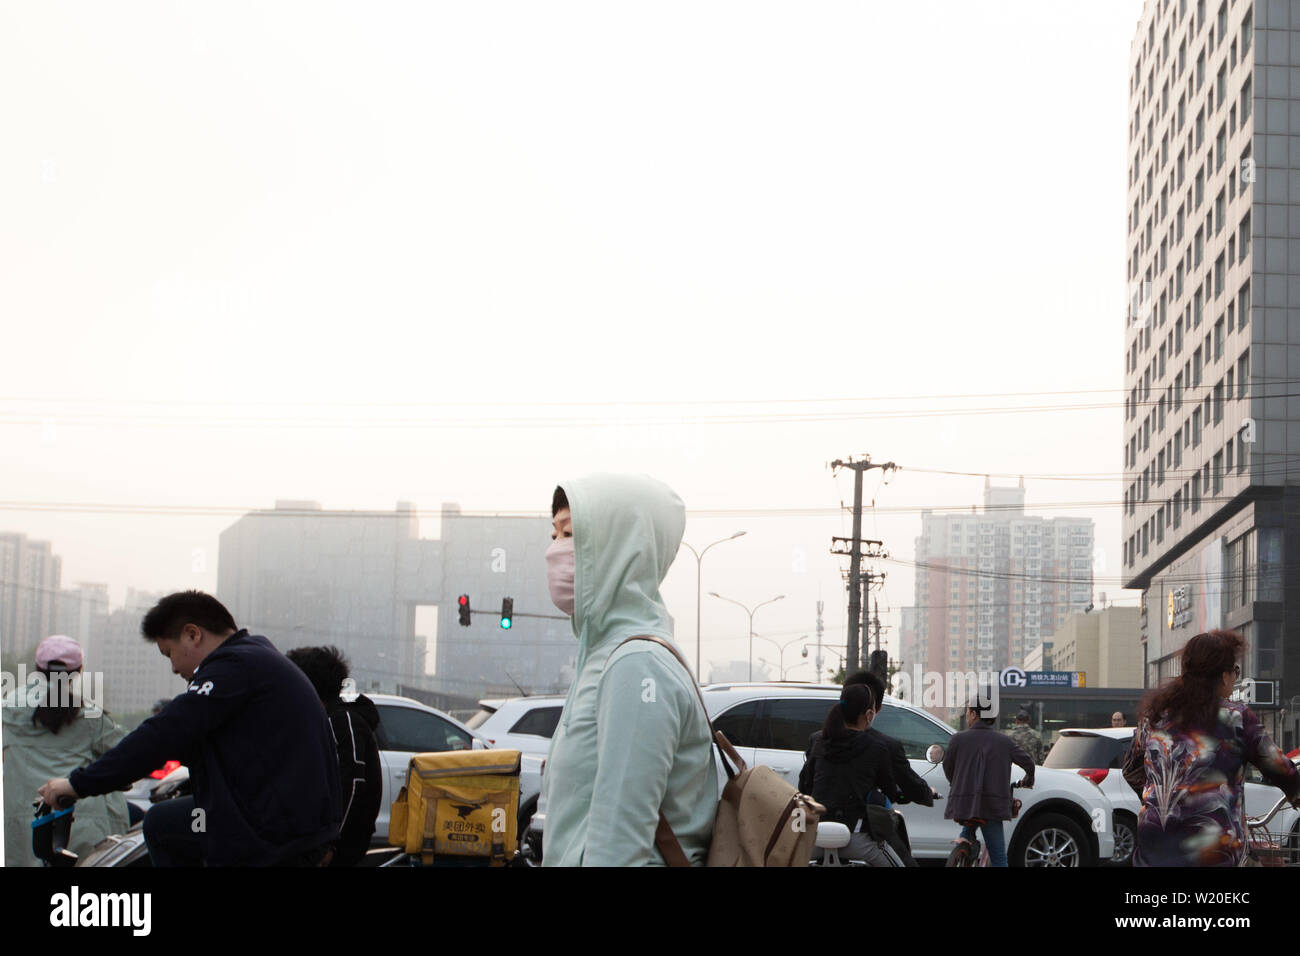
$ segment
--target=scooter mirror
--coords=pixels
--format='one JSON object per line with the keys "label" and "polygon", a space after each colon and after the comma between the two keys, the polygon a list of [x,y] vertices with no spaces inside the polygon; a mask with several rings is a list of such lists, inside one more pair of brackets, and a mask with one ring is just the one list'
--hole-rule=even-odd
{"label": "scooter mirror", "polygon": [[933,744],[928,749],[926,753],[926,757],[929,762],[933,764],[938,764],[942,762],[945,752],[944,747],[938,744]]}

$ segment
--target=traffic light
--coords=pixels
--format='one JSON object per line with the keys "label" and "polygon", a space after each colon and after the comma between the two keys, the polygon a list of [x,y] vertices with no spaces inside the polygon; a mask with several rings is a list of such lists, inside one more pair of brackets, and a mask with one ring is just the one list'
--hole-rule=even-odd
{"label": "traffic light", "polygon": [[500,622],[500,629],[510,629],[512,625],[513,607],[513,599],[508,597],[503,599]]}
{"label": "traffic light", "polygon": [[458,597],[459,613],[459,622],[461,626],[469,626],[471,622],[471,615],[470,600],[468,595],[463,594]]}

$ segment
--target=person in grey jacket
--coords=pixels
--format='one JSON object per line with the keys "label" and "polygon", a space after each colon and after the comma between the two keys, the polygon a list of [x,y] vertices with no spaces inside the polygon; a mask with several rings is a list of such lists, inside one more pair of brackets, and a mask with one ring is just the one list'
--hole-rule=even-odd
{"label": "person in grey jacket", "polygon": [[1035,762],[1013,739],[995,730],[995,720],[984,715],[991,712],[991,705],[976,698],[969,705],[966,712],[966,730],[953,736],[944,757],[943,768],[950,785],[944,816],[962,824],[961,838],[973,839],[977,824],[982,832],[992,867],[1008,867],[1003,821],[1011,819],[1011,764],[1016,764],[1026,772],[1021,786],[1033,788]]}

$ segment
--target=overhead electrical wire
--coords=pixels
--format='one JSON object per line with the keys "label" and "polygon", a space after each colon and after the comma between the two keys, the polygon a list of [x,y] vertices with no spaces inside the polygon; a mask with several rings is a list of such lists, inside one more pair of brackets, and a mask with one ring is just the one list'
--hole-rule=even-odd
{"label": "overhead electrical wire", "polygon": [[[205,417],[84,411],[0,410],[0,425],[128,427],[417,428],[591,428],[666,425],[670,426],[826,422],[866,420],[900,420],[946,416],[1001,415],[1156,407],[1162,400],[1143,399],[1138,401],[1007,405],[910,409],[793,411],[676,415],[666,417],[612,418],[537,416],[486,417],[363,417],[281,416],[271,415],[236,417],[216,414]],[[892,396],[827,399],[748,399],[526,403],[528,408],[614,409],[627,408],[698,408],[745,406],[829,405],[888,401],[900,403],[938,398],[948,399],[1056,395],[1086,395],[1109,390],[898,397]],[[213,409],[234,408],[373,408],[377,409],[470,408],[519,408],[519,402],[365,403],[292,402],[268,401],[239,403],[211,401],[173,402],[168,400],[0,398],[0,405],[39,402],[63,405]],[[1296,380],[1262,380],[1255,376],[1250,383],[1250,398],[1300,398],[1300,392],[1269,392],[1268,385],[1290,387]],[[1185,386],[1186,390],[1203,389],[1208,398],[1214,385]],[[1194,404],[1202,399],[1187,399]]]}

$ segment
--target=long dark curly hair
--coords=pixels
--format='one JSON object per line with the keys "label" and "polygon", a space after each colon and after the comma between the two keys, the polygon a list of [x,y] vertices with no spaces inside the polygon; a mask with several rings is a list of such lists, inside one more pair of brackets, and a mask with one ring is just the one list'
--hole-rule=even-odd
{"label": "long dark curly hair", "polygon": [[1155,722],[1166,718],[1174,728],[1185,729],[1212,730],[1217,721],[1222,680],[1225,672],[1233,671],[1236,662],[1246,647],[1246,642],[1240,634],[1229,630],[1213,630],[1193,636],[1184,647],[1181,658],[1181,674],[1145,695],[1139,713],[1139,718]]}

